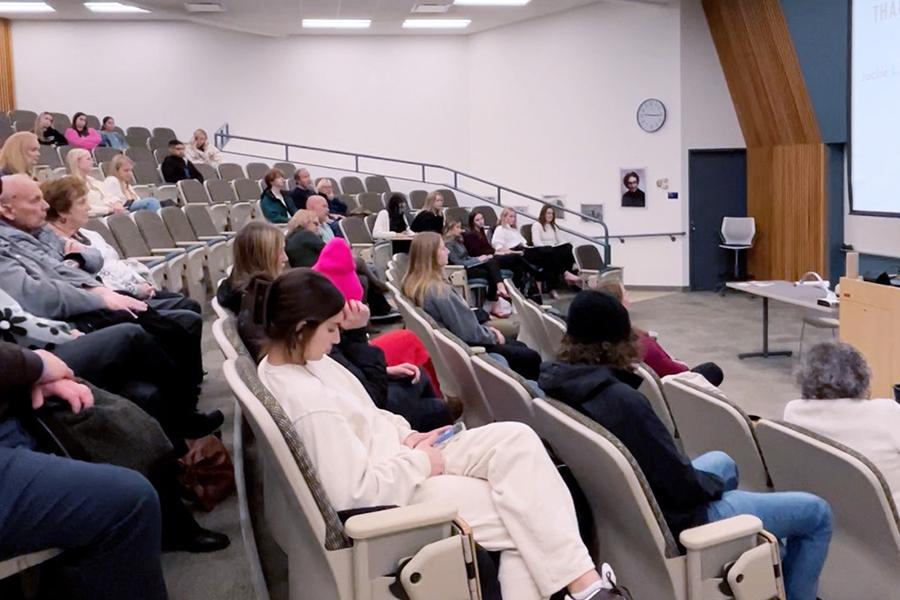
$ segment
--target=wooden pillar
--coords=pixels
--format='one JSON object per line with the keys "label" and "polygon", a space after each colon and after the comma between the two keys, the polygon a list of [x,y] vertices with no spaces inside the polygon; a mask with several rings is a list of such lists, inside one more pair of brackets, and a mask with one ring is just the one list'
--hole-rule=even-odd
{"label": "wooden pillar", "polygon": [[12,54],[11,31],[11,22],[7,19],[0,19],[0,112],[4,112],[15,109],[15,96],[13,62]]}
{"label": "wooden pillar", "polygon": [[749,253],[749,270],[759,279],[796,279],[808,270],[827,276],[826,154],[818,124],[783,13],[778,0],[703,0],[704,9],[747,146],[747,174],[748,214],[756,219],[757,235],[754,249]]}

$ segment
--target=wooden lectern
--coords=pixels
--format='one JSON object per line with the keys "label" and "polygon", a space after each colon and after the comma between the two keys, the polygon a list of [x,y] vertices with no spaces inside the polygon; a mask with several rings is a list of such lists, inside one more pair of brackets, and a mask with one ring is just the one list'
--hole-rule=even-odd
{"label": "wooden lectern", "polygon": [[854,346],[861,351],[872,370],[873,376],[871,391],[872,398],[893,398],[893,385],[900,382],[900,288],[866,282],[858,279],[843,277],[840,281],[840,340]]}

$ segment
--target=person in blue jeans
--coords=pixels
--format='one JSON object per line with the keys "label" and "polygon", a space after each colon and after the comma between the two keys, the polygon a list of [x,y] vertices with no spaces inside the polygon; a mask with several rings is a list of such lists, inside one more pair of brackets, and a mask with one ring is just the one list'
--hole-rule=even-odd
{"label": "person in blue jeans", "polygon": [[818,496],[800,492],[754,493],[738,490],[739,474],[734,461],[724,452],[711,452],[691,461],[679,451],[672,437],[647,400],[637,389],[644,380],[631,370],[631,365],[641,360],[640,345],[632,329],[628,312],[616,298],[601,291],[587,290],[576,295],[569,309],[566,332],[556,361],[542,364],[539,385],[548,396],[562,401],[596,421],[620,440],[637,461],[676,540],[683,530],[742,514],[755,515],[762,520],[764,528],[782,541],[785,584],[788,600],[815,600],[819,577],[825,561],[832,531],[832,516],[830,506]]}
{"label": "person in blue jeans", "polygon": [[57,397],[68,403],[75,413],[91,407],[93,399],[90,389],[74,380],[72,372],[65,363],[48,352],[27,350],[6,342],[0,342],[0,512],[0,560],[47,549],[61,549],[63,554],[46,564],[55,576],[43,578],[48,597],[87,600],[106,598],[140,598],[146,600],[166,600],[167,594],[160,561],[161,521],[159,500],[154,488],[140,473],[121,467],[88,463],[37,452],[36,442],[19,420],[26,412],[43,404],[45,397]]}

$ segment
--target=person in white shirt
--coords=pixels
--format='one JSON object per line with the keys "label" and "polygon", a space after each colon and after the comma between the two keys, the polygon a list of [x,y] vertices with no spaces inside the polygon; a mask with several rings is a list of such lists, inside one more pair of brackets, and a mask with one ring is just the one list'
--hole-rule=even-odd
{"label": "person in white shirt", "polygon": [[202,129],[197,129],[193,134],[192,139],[185,148],[185,158],[189,161],[195,164],[204,163],[216,168],[222,163],[222,157],[220,151],[214,145],[209,143],[207,133]]}
{"label": "person in white shirt", "polygon": [[132,184],[134,180],[133,169],[133,162],[126,156],[119,154],[110,161],[109,169],[110,175],[105,178],[102,185],[103,191],[108,195],[115,198],[127,208],[130,213],[140,210],[160,210],[161,202],[153,196],[141,197],[134,189]]}
{"label": "person in white shirt", "polygon": [[891,398],[870,399],[871,372],[862,354],[850,344],[830,342],[815,345],[805,353],[797,377],[803,399],[788,402],[784,412],[784,420],[834,440],[860,453],[872,461],[886,479],[896,502],[900,502],[900,404]]}
{"label": "person in white shirt", "polygon": [[392,194],[388,201],[386,209],[379,211],[373,225],[372,236],[375,240],[382,239],[391,239],[398,236],[410,236],[414,235],[406,222],[404,214],[406,207],[406,202],[404,198],[401,194]]}
{"label": "person in white shirt", "polygon": [[456,502],[460,516],[471,526],[476,541],[487,550],[501,552],[499,576],[503,597],[521,600],[539,600],[566,587],[574,600],[586,600],[599,596],[604,585],[580,537],[572,498],[536,434],[522,423],[498,423],[460,432],[443,446],[432,445],[444,428],[429,432],[415,432],[403,418],[377,408],[358,379],[326,355],[340,338],[340,328],[354,311],[345,305],[344,295],[324,276],[301,267],[282,274],[267,288],[261,288],[258,320],[264,327],[269,352],[259,365],[259,377],[286,412],[308,452],[330,501],[337,510],[432,501]]}

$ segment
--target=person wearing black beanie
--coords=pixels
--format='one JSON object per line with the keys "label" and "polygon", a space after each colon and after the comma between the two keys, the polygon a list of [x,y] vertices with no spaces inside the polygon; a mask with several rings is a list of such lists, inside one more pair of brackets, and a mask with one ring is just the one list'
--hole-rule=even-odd
{"label": "person wearing black beanie", "polygon": [[638,462],[676,540],[683,530],[740,514],[752,514],[761,518],[765,529],[787,542],[784,564],[787,595],[791,600],[815,600],[818,579],[826,556],[831,534],[831,513],[828,504],[819,497],[806,493],[756,493],[740,491],[737,466],[726,453],[718,451],[706,453],[691,461],[679,451],[671,435],[644,396],[637,390],[643,379],[632,371],[631,365],[640,360],[640,347],[626,309],[618,299],[604,292],[588,290],[579,293],[570,306],[566,331],[557,360],[541,364],[539,387],[549,396],[565,403],[599,423],[622,442]]}

